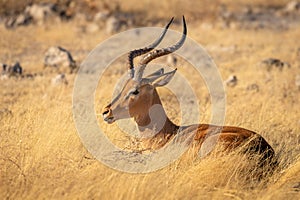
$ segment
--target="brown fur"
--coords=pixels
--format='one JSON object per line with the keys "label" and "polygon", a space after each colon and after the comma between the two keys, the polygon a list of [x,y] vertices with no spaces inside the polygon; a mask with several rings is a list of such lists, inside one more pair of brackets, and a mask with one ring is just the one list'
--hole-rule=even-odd
{"label": "brown fur", "polygon": [[[215,140],[217,144],[221,144],[224,148],[224,151],[231,151],[243,147],[245,152],[255,153],[261,156],[261,165],[268,163],[274,158],[274,150],[262,136],[252,131],[243,128],[231,126],[218,126],[206,124],[198,124],[182,127],[175,125],[166,115],[164,110],[159,114],[165,115],[166,120],[162,129],[151,137],[141,139],[142,151],[151,151],[160,149],[166,145],[178,134],[180,134],[180,140],[193,148],[194,150],[199,151],[203,144],[207,140]],[[104,113],[108,114],[107,118],[110,117],[116,117],[112,114],[117,114],[116,119],[132,117],[140,128],[140,133],[142,137],[145,131],[143,127],[149,124],[151,121],[149,114],[149,109],[154,105],[162,105],[161,101],[155,87],[150,84],[141,85],[130,79],[125,85],[119,97],[106,107]],[[138,88],[139,92],[138,96],[128,100],[123,97],[133,88]],[[129,116],[124,116],[124,107],[128,106]],[[155,118],[153,120],[155,125],[155,120],[159,120]],[[150,126],[147,131],[152,130]],[[118,113],[122,113],[119,116]]]}

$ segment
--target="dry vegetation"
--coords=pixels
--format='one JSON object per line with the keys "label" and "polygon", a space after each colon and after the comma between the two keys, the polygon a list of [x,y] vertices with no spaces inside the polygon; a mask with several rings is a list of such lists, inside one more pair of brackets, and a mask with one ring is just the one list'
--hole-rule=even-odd
{"label": "dry vegetation", "polygon": [[[187,17],[189,36],[206,47],[218,66],[224,80],[231,74],[235,74],[239,81],[236,87],[226,89],[227,98],[226,113],[226,124],[245,127],[260,133],[274,147],[279,159],[279,169],[272,174],[267,174],[265,179],[258,181],[251,176],[253,167],[249,161],[239,154],[221,155],[213,155],[201,160],[195,160],[186,162],[179,160],[163,169],[149,174],[127,174],[108,168],[93,158],[81,143],[76,131],[72,114],[72,95],[74,74],[67,74],[69,84],[55,87],[50,84],[56,72],[43,69],[43,55],[48,46],[59,45],[70,50],[76,59],[80,61],[99,43],[110,36],[104,32],[86,33],[78,32],[74,21],[39,26],[31,25],[11,30],[0,27],[0,62],[11,63],[19,59],[26,73],[43,72],[43,76],[38,76],[33,80],[11,78],[0,82],[0,199],[7,199],[135,199],[286,199],[300,199],[300,92],[295,85],[295,75],[300,73],[300,58],[297,51],[300,46],[300,25],[285,30],[259,29],[223,29],[219,27],[203,26],[202,15],[209,21],[213,17],[205,15],[206,11],[203,7],[213,10],[220,4],[204,1],[193,6],[191,2],[182,7],[178,5],[164,3],[160,6],[159,1],[146,1],[141,5],[134,0],[120,6],[127,12],[141,12],[153,4],[158,14],[157,20],[163,25],[173,14],[178,18],[184,13]],[[97,90],[95,102],[96,114],[108,102],[111,95],[110,89],[126,70],[122,62],[118,60],[102,80],[107,91]],[[181,60],[178,71],[188,77],[200,100],[201,123],[209,123],[210,105],[205,85],[193,73],[189,74],[184,71],[189,65]],[[257,65],[262,59],[273,57],[289,62],[292,67],[281,70],[275,69],[268,71]],[[122,146],[126,141],[127,137],[121,133],[116,125],[105,125],[99,117],[99,124],[109,135],[113,142]],[[171,119],[178,121],[177,110],[172,105],[176,100],[166,89],[159,90],[166,109]],[[267,1],[256,0],[247,2],[223,0],[217,3],[228,4],[230,8],[237,9],[244,5],[267,5]],[[246,89],[253,84],[259,85],[259,91]],[[283,5],[288,1],[274,1],[272,5]],[[181,25],[174,25],[172,29],[181,30]],[[155,13],[147,11],[146,16],[150,18]],[[169,13],[162,10],[170,6]]]}

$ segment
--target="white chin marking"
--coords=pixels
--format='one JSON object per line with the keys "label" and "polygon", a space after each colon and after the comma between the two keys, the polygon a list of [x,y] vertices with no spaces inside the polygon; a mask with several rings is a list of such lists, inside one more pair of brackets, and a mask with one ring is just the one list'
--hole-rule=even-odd
{"label": "white chin marking", "polygon": [[113,119],[109,119],[104,121],[107,122],[105,123],[111,124],[116,120]]}

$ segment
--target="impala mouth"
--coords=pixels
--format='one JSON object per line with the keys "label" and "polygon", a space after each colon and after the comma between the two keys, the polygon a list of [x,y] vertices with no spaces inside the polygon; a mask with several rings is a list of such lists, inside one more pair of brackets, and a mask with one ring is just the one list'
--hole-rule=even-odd
{"label": "impala mouth", "polygon": [[112,116],[110,117],[103,118],[105,119],[103,120],[109,124],[112,124],[115,120],[116,119]]}

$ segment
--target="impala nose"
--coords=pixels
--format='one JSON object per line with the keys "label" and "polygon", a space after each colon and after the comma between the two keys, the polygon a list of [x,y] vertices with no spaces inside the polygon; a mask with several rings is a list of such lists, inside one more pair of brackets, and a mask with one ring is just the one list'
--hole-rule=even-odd
{"label": "impala nose", "polygon": [[108,107],[107,106],[104,110],[104,112],[102,114],[104,121],[105,121],[110,124],[111,122],[112,124],[115,120],[114,117],[112,113],[112,110]]}

